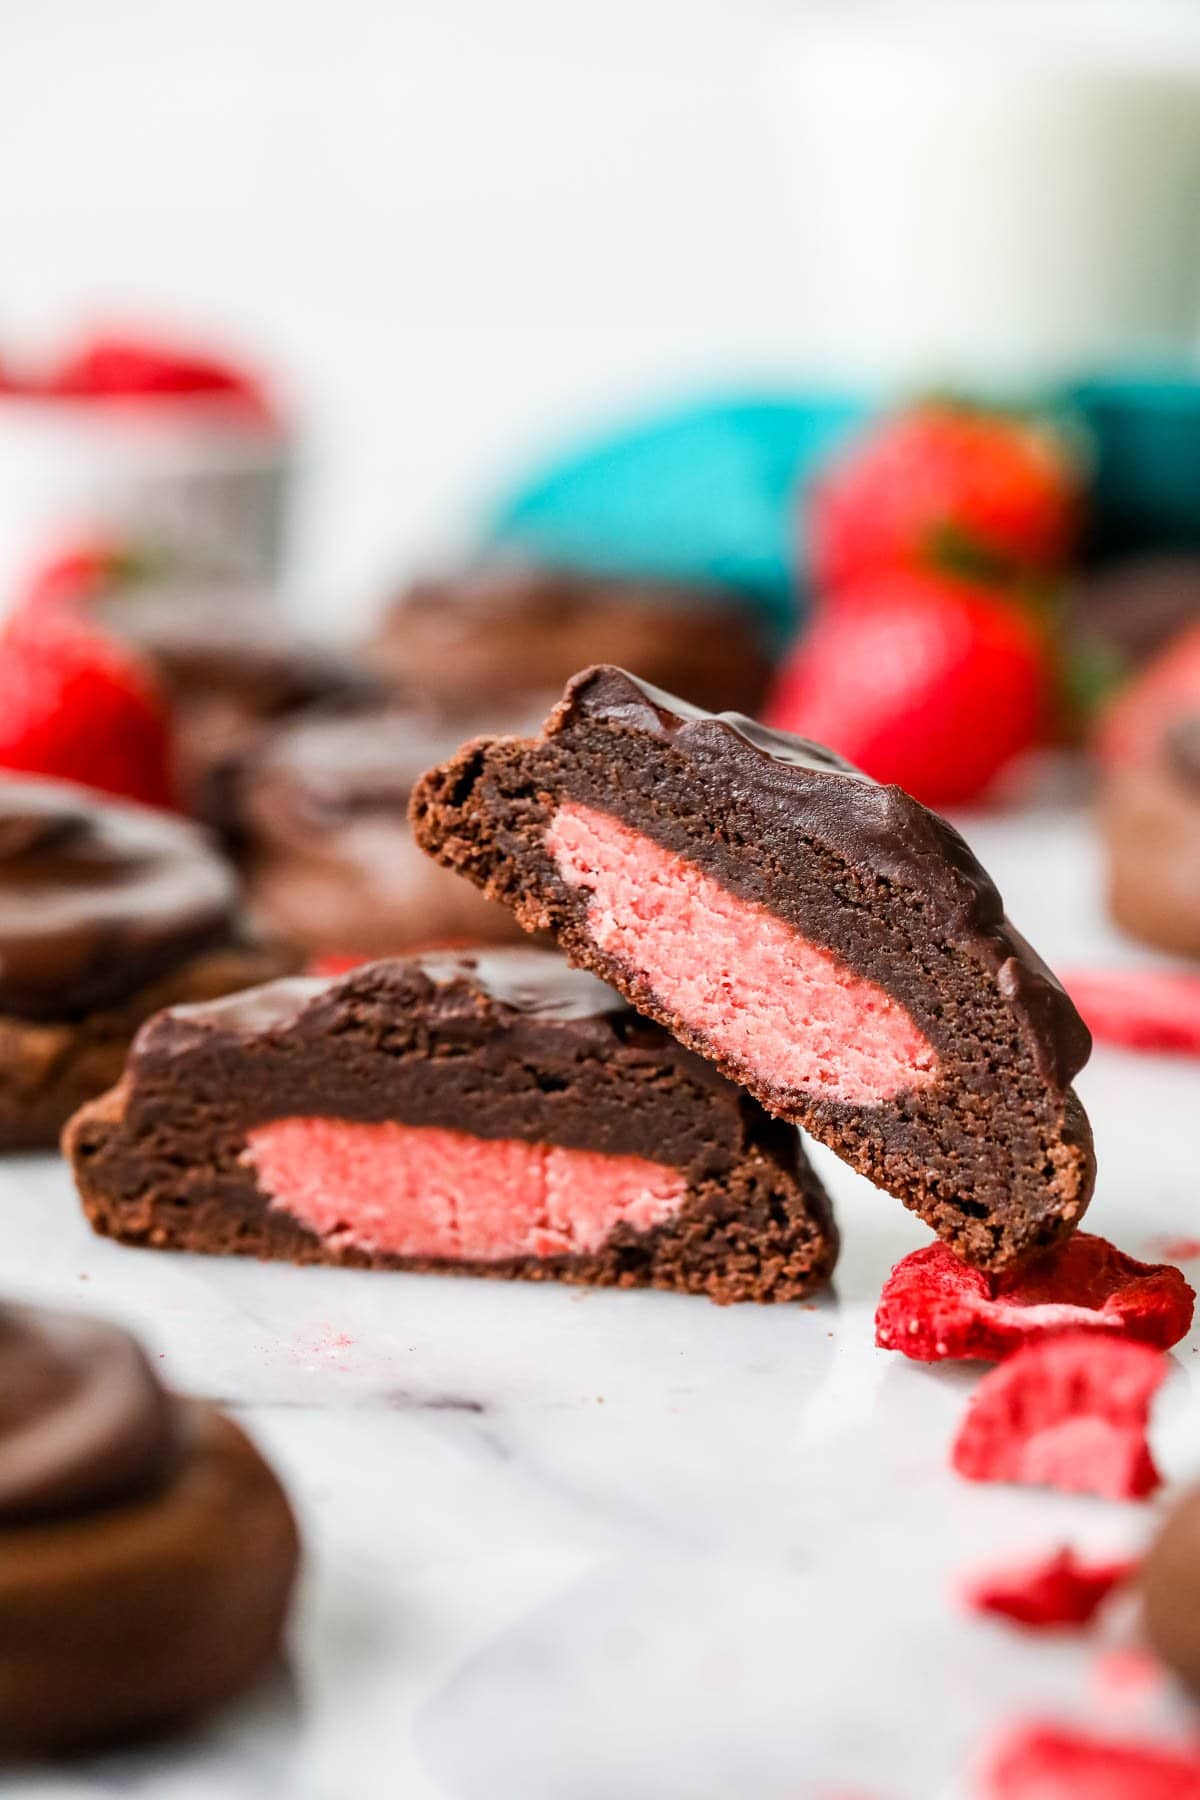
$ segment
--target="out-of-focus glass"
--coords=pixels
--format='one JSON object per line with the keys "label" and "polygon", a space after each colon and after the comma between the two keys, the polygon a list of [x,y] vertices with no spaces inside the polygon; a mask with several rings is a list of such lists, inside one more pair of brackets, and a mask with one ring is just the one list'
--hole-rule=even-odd
{"label": "out-of-focus glass", "polygon": [[791,176],[798,350],[827,374],[982,382],[1187,359],[1196,349],[1200,250],[1200,9],[1168,0],[860,0],[800,9],[770,73]]}

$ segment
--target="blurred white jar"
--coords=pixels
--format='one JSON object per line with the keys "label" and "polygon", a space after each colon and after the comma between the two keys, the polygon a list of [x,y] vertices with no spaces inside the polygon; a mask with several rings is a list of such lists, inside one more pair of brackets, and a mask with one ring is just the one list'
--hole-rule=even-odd
{"label": "blurred white jar", "polygon": [[1196,347],[1200,219],[1200,7],[1166,0],[843,0],[801,7],[769,73],[789,169],[800,350],[824,372],[911,380],[1027,378],[1065,370],[1189,357]]}
{"label": "blurred white jar", "polygon": [[6,613],[42,562],[75,542],[101,535],[150,547],[177,563],[255,583],[276,577],[281,559],[291,448],[288,434],[242,420],[218,399],[192,395],[98,400],[0,393],[0,616]]}

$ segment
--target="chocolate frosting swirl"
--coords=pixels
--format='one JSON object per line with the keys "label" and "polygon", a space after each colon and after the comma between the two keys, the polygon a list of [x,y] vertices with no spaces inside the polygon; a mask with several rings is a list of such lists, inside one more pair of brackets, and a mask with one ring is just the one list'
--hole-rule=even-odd
{"label": "chocolate frosting swirl", "polygon": [[38,1020],[65,1019],[121,1001],[194,954],[233,936],[237,891],[234,874],[200,830],[180,819],[94,795],[65,783],[36,779],[0,779],[0,1011]]}
{"label": "chocolate frosting swirl", "polygon": [[157,1380],[142,1350],[130,1336],[111,1325],[43,1309],[9,1306],[0,1309],[0,1526],[68,1517],[152,1490],[169,1473],[181,1445],[180,1408]]}

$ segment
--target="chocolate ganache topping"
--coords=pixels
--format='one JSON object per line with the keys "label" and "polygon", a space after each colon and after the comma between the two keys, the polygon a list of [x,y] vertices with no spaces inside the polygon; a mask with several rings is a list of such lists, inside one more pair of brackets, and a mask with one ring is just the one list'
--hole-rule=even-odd
{"label": "chocolate ganache topping", "polygon": [[[616,992],[594,976],[569,966],[556,952],[515,945],[490,951],[428,952],[406,957],[383,958],[340,976],[301,976],[284,978],[211,1001],[173,1006],[143,1027],[133,1055],[138,1063],[163,1051],[172,1056],[182,1044],[205,1032],[248,1038],[292,1030],[306,1012],[319,1022],[330,1008],[358,995],[390,995],[397,1016],[419,1004],[442,1024],[459,1023],[468,1037],[489,1032],[488,1022],[503,1019],[516,1043],[523,1024],[533,1027],[569,1023],[594,1026],[599,1042],[631,1040],[643,1030],[658,1037],[658,1028],[645,1024]],[[713,1079],[701,1061],[674,1046],[671,1053],[688,1059],[706,1080]]]}
{"label": "chocolate ganache topping", "polygon": [[112,800],[54,780],[0,779],[0,1011],[36,1020],[66,1019],[119,1002],[192,956],[233,936],[237,893],[235,876],[201,831],[183,820]]}
{"label": "chocolate ganache topping", "polygon": [[139,1345],[126,1333],[107,1324],[33,1307],[0,1307],[0,1527],[68,1516],[142,1495],[168,1476],[182,1445],[182,1408],[160,1385]]}
{"label": "chocolate ganache topping", "polygon": [[574,676],[546,727],[548,737],[569,729],[574,718],[608,719],[655,735],[681,749],[698,769],[707,769],[784,857],[802,857],[811,838],[824,841],[851,867],[869,855],[873,867],[898,886],[919,892],[944,939],[971,953],[998,983],[1008,1001],[1025,1016],[1039,1065],[1045,1077],[1064,1089],[1090,1055],[1091,1035],[1057,978],[1007,918],[999,892],[956,828],[896,786],[881,785],[821,745],[765,727],[741,714],[704,712],[614,666],[600,665]]}

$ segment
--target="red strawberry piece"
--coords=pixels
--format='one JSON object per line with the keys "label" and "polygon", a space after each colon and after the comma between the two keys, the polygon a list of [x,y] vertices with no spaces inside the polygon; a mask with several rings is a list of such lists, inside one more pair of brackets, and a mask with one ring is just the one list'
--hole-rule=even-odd
{"label": "red strawberry piece", "polygon": [[1118,1499],[1141,1498],[1161,1482],[1145,1436],[1151,1400],[1168,1370],[1163,1355],[1149,1346],[1075,1331],[1032,1344],[1016,1352],[979,1382],[953,1447],[952,1462],[958,1473],[972,1480],[1042,1486]]}
{"label": "red strawberry piece", "polygon": [[980,1792],[981,1800],[1200,1800],[1200,1753],[1189,1749],[1171,1749],[1140,1742],[1099,1737],[1078,1729],[1033,1721],[1012,1729],[994,1748],[983,1771]]}
{"label": "red strawberry piece", "polygon": [[892,1271],[882,1291],[876,1317],[876,1345],[924,1362],[952,1359],[1002,1360],[1022,1347],[1067,1332],[1090,1332],[1144,1342],[1164,1351],[1185,1336],[1191,1325],[1196,1294],[1181,1272],[1169,1264],[1145,1264],[1130,1257],[1099,1236],[1079,1232],[1051,1252],[1005,1277],[990,1277],[961,1263],[943,1243],[929,1246],[907,1255]]}
{"label": "red strawberry piece", "polygon": [[947,403],[929,403],[884,419],[848,448],[817,480],[809,495],[809,557],[812,580],[819,591],[838,592],[878,573],[933,568],[996,577],[1057,570],[1068,560],[1081,518],[1079,473],[1060,436],[1047,424]]}
{"label": "red strawberry piece", "polygon": [[1188,972],[1154,969],[1079,969],[1064,977],[1064,984],[1096,1040],[1134,1050],[1200,1055],[1200,975]]}
{"label": "red strawberry piece", "polygon": [[1001,1616],[1030,1629],[1057,1629],[1087,1625],[1112,1591],[1136,1572],[1139,1563],[1134,1559],[1087,1562],[1080,1560],[1070,1547],[1062,1547],[1049,1555],[1027,1563],[981,1572],[964,1582],[962,1596],[970,1610]]}
{"label": "red strawberry piece", "polygon": [[1096,747],[1101,760],[1111,768],[1152,762],[1159,753],[1165,727],[1174,717],[1200,711],[1200,622],[1181,633],[1136,679],[1122,688],[1101,715],[1096,732]]}
{"label": "red strawberry piece", "polygon": [[155,806],[172,805],[171,738],[167,708],[149,672],[135,656],[93,630],[52,618],[13,621],[0,640],[0,768],[62,778]]}
{"label": "red strawberry piece", "polygon": [[67,355],[52,372],[42,391],[64,398],[105,399],[206,397],[222,399],[264,428],[275,424],[273,410],[262,386],[251,375],[215,357],[167,343],[120,335],[97,335]]}
{"label": "red strawberry piece", "polygon": [[873,579],[834,607],[820,608],[809,631],[779,673],[763,714],[768,724],[828,744],[882,783],[895,783],[928,805],[949,805],[978,799],[1007,765],[1037,743],[1047,716],[1050,685],[1046,639],[1034,619],[985,588],[929,574],[894,574]]}

